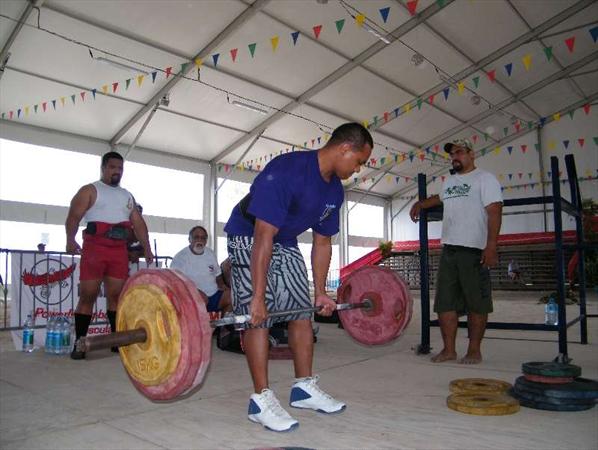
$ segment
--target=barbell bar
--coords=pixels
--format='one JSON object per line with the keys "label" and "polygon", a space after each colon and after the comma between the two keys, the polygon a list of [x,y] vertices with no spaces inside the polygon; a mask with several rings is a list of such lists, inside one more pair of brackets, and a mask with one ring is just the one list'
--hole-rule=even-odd
{"label": "barbell bar", "polygon": [[[139,328],[131,330],[117,332],[101,335],[79,338],[75,344],[78,351],[89,352],[114,347],[120,347],[147,342],[148,335],[145,328]],[[250,321],[252,315],[230,315],[210,321],[210,327],[215,328],[228,325],[244,324]],[[318,312],[322,309],[322,305],[317,307],[303,308],[284,310],[268,313],[268,318],[273,317],[280,317],[303,313],[311,313]],[[336,311],[344,311],[361,308],[367,311],[373,309],[373,302],[365,298],[362,302],[353,304],[346,303],[336,305]]]}
{"label": "barbell bar", "polygon": [[[88,352],[103,348],[118,346],[120,358],[127,374],[137,390],[152,401],[170,401],[190,394],[200,387],[204,380],[211,360],[212,336],[214,327],[232,324],[242,324],[251,320],[249,315],[228,316],[212,321],[206,310],[207,298],[183,273],[170,269],[143,269],[131,276],[123,287],[118,303],[116,332],[108,335],[81,338],[76,344],[78,350]],[[399,337],[411,319],[413,304],[407,284],[397,273],[385,267],[365,266],[351,273],[337,290],[337,310],[344,329],[354,340],[365,345],[379,345],[389,343]],[[320,307],[271,312],[268,317],[277,317],[309,312],[318,312]]]}

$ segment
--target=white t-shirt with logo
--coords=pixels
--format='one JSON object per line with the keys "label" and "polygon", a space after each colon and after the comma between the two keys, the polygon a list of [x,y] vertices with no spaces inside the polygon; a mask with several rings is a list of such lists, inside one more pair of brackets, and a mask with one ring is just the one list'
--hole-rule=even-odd
{"label": "white t-shirt with logo", "polygon": [[221,270],[214,253],[210,248],[205,248],[203,254],[199,255],[193,253],[189,247],[187,246],[176,254],[173,259],[170,268],[179,270],[192,280],[198,289],[205,293],[209,297],[215,294],[218,290],[218,286],[216,282],[216,277],[221,274]]}
{"label": "white t-shirt with logo", "polygon": [[442,225],[442,243],[481,249],[485,248],[487,244],[488,222],[487,212],[485,207],[493,203],[503,201],[501,187],[495,176],[483,170],[477,168],[472,171],[463,175],[457,174],[448,177],[444,182],[439,197],[443,203],[444,209]]}

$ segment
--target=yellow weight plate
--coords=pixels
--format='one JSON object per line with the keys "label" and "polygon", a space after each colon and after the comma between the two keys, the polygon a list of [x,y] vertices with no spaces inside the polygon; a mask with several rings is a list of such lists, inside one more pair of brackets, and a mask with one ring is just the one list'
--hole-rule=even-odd
{"label": "yellow weight plate", "polygon": [[513,414],[519,411],[520,407],[518,400],[504,394],[452,394],[447,399],[447,406],[451,409],[468,414],[489,416]]}
{"label": "yellow weight plate", "polygon": [[506,392],[513,387],[510,383],[501,380],[480,378],[467,378],[465,379],[457,379],[450,382],[449,386],[450,392],[454,393],[473,394],[501,394]]}
{"label": "yellow weight plate", "polygon": [[120,347],[119,352],[124,367],[131,377],[146,386],[153,386],[161,384],[175,372],[181,353],[181,339],[179,322],[176,311],[167,295],[159,287],[152,285],[138,285],[130,288],[120,299],[117,311],[117,331],[121,331],[144,328],[147,334],[147,342]]}

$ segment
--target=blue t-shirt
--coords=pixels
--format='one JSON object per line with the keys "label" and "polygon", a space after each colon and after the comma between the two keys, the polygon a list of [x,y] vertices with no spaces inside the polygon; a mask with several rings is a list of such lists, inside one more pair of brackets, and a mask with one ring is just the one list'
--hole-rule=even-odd
{"label": "blue t-shirt", "polygon": [[[286,246],[297,246],[297,236],[311,228],[316,232],[325,236],[331,236],[339,232],[339,210],[344,199],[344,192],[340,179],[334,174],[328,183],[321,176],[318,160],[318,150],[284,154],[273,159],[255,179],[250,189],[250,199],[247,210],[249,214],[280,229],[274,238],[274,242]],[[254,226],[250,219],[242,214],[240,205],[236,205],[224,229],[228,235],[253,236]]]}

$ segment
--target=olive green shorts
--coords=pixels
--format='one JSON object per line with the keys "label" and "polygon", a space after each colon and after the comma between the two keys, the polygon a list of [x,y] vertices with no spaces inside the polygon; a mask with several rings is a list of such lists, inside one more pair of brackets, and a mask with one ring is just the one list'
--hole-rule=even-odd
{"label": "olive green shorts", "polygon": [[487,314],[493,311],[491,292],[491,286],[489,269],[480,264],[482,250],[473,248],[450,245],[444,245],[442,251],[437,278],[434,312],[439,313],[454,311],[461,315],[471,312],[479,314]]}

